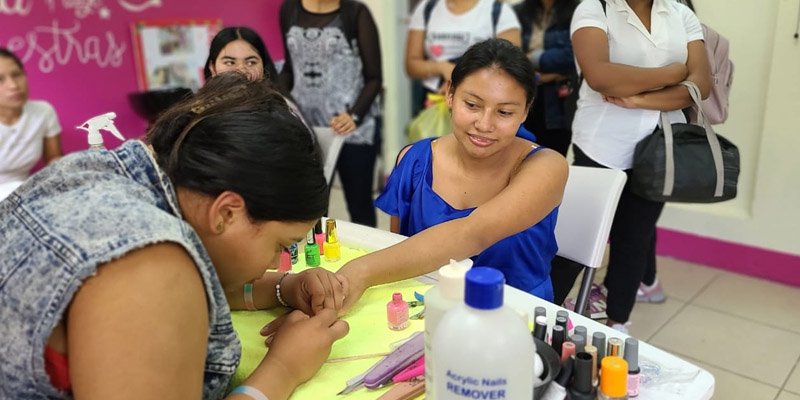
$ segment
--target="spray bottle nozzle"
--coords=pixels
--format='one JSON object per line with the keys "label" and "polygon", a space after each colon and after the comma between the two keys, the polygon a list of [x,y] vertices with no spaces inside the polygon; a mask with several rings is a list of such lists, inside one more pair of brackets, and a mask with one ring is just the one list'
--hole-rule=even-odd
{"label": "spray bottle nozzle", "polygon": [[103,138],[99,130],[104,130],[111,133],[117,138],[124,141],[125,139],[116,127],[113,122],[116,117],[116,113],[112,112],[108,112],[91,118],[76,128],[88,131],[88,141],[89,147],[94,149],[103,148]]}

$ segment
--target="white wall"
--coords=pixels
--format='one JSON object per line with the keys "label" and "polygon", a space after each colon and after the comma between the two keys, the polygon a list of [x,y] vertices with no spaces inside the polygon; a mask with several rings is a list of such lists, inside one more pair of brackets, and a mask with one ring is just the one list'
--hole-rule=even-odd
{"label": "white wall", "polygon": [[717,127],[717,131],[738,145],[741,156],[741,171],[738,198],[732,201],[713,205],[668,205],[660,221],[660,226],[708,237],[794,254],[800,255],[800,149],[800,41],[793,39],[800,5],[797,0],[771,0],[759,1],[729,0],[693,0],[696,10],[701,20],[728,38],[731,44],[731,57],[735,65],[734,81],[732,86],[730,116],[726,123]]}
{"label": "white wall", "polygon": [[408,6],[407,0],[362,0],[370,9],[378,27],[380,37],[383,66],[384,93],[383,170],[388,175],[394,165],[395,156],[406,143],[405,127],[410,119],[410,83],[405,73],[403,64],[404,56]]}
{"label": "white wall", "polygon": [[[739,146],[742,166],[737,200],[711,205],[668,205],[660,221],[662,227],[732,242],[800,255],[800,41],[793,38],[800,5],[800,0],[693,0],[699,18],[728,38],[731,44],[731,55],[736,67],[731,98],[730,116],[726,123],[717,127],[718,131]],[[384,155],[389,162],[383,170],[390,171],[392,160],[405,141],[404,127],[409,118],[409,87],[403,68],[407,1],[364,0],[372,9],[380,30],[384,64],[384,78],[386,89],[386,110]]]}

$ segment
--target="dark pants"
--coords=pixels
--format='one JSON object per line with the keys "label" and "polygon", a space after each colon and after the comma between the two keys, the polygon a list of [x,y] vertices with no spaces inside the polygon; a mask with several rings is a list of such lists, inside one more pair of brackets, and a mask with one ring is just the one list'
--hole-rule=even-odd
{"label": "dark pants", "polygon": [[[610,233],[610,251],[609,264],[604,283],[608,290],[607,305],[607,314],[609,319],[622,323],[627,322],[636,300],[636,293],[640,283],[648,276],[655,280],[656,268],[655,246],[656,242],[656,224],[665,203],[647,200],[630,192],[630,170],[625,170],[629,178],[624,187],[616,211]],[[573,165],[607,168],[588,157],[577,146],[573,146],[575,160]]]}
{"label": "dark pants", "polygon": [[342,147],[337,163],[336,169],[343,187],[344,194],[351,221],[356,223],[376,227],[376,213],[373,201],[373,191],[374,173],[378,146],[381,141],[377,140],[375,145],[355,145],[345,143]]}

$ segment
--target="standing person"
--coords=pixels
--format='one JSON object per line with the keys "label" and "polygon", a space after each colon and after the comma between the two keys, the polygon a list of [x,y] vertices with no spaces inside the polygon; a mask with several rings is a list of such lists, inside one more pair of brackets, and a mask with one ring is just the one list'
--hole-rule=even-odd
{"label": "standing person", "polygon": [[61,128],[55,111],[51,105],[45,101],[29,100],[28,83],[22,62],[15,54],[4,48],[0,48],[0,201],[4,198],[22,182],[27,179],[31,169],[42,157],[46,163],[51,163],[62,155],[60,140]]}
{"label": "standing person", "polygon": [[421,80],[425,89],[430,92],[446,93],[446,84],[451,80],[451,75],[455,64],[470,46],[490,38],[506,39],[518,47],[521,43],[519,22],[509,5],[494,0],[421,0],[411,16],[405,51],[405,69],[410,78]]}
{"label": "standing person", "polygon": [[571,128],[574,104],[569,104],[577,95],[571,96],[577,79],[569,28],[573,13],[579,2],[578,0],[526,0],[514,7],[522,28],[522,48],[527,53],[539,75],[536,100],[525,122],[525,127],[536,135],[537,143],[557,151],[566,157],[571,140]]}
{"label": "standing person", "polygon": [[[586,0],[576,8],[571,27],[574,52],[586,83],[581,86],[578,107],[573,124],[573,147],[576,165],[621,169],[630,174],[635,145],[657,128],[663,110],[672,122],[686,122],[681,109],[693,103],[688,91],[680,82],[687,80],[695,82],[705,99],[710,91],[709,69],[701,27],[697,18],[684,4],[671,0]],[[650,276],[655,279],[656,263],[655,250],[657,221],[665,203],[648,200],[631,193],[629,178],[620,198],[610,233],[610,256],[608,270],[604,283],[607,293],[607,324],[624,332],[641,282]]]}
{"label": "standing person", "polygon": [[356,259],[343,266],[337,273],[347,275],[350,288],[346,304],[351,305],[367,287],[417,276],[434,270],[448,260],[474,257],[475,264],[494,267],[502,271],[508,284],[552,302],[550,263],[557,250],[554,232],[558,205],[561,200],[568,172],[567,163],[558,153],[516,136],[518,127],[524,120],[535,95],[532,65],[520,48],[503,39],[490,39],[472,46],[455,65],[446,100],[452,111],[453,133],[440,138],[421,140],[403,149],[384,191],[376,201],[377,206],[392,216],[392,231],[411,236],[401,243]]}
{"label": "standing person", "polygon": [[347,333],[347,324],[335,318],[348,287],[343,279],[320,269],[299,274],[266,273],[269,284],[245,293],[244,284],[263,275],[284,248],[301,239],[327,207],[328,191],[319,154],[304,125],[290,112],[282,98],[263,81],[253,82],[235,72],[213,77],[197,94],[168,109],[148,132],[149,145],[132,139],[112,151],[85,151],[71,155],[37,173],[0,204],[0,338],[0,398],[64,398],[223,399],[240,358],[241,347],[232,326],[231,309],[277,307],[281,302],[296,308],[283,319],[261,364],[229,398],[245,400],[247,392],[274,399],[287,399],[295,387],[311,377],[328,356],[333,342]]}
{"label": "standing person", "polygon": [[240,25],[239,27],[227,27],[219,31],[211,41],[209,53],[204,69],[204,75],[207,80],[221,72],[237,71],[246,75],[252,80],[258,80],[265,79],[275,84],[278,74],[273,61],[261,37],[254,30]]}
{"label": "standing person", "polygon": [[350,218],[353,222],[373,227],[377,224],[373,198],[374,169],[380,145],[380,120],[379,95],[382,89],[381,53],[377,29],[369,10],[364,4],[354,0],[284,0],[280,12],[280,21],[286,53],[286,59],[278,80],[280,86],[293,96],[308,123],[312,126],[333,128],[334,133],[347,136],[339,156],[336,167],[341,181]]}

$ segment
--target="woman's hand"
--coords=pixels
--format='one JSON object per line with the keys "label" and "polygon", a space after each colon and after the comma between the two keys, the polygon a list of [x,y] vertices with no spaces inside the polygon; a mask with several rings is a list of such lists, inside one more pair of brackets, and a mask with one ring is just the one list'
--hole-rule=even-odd
{"label": "woman's hand", "polygon": [[631,109],[642,108],[639,106],[640,100],[640,95],[636,95],[627,97],[618,97],[603,95],[604,101],[611,103],[620,107]]}
{"label": "woman's hand", "polygon": [[321,268],[312,268],[296,274],[288,274],[281,283],[281,293],[284,300],[293,307],[309,315],[316,315],[324,309],[331,309],[338,312],[342,310],[346,297],[349,297],[350,285],[346,277],[338,275]]}
{"label": "woman's hand", "polygon": [[345,298],[341,309],[339,315],[343,315],[352,308],[354,304],[358,301],[365,291],[370,286],[358,273],[360,268],[354,265],[356,260],[347,263],[337,271],[336,276],[348,282],[348,293]]}
{"label": "woman's hand", "polygon": [[335,341],[344,337],[349,332],[349,325],[344,321],[338,320],[335,311],[331,309],[324,309],[314,316],[310,316],[298,310],[294,310],[273,321],[262,329],[262,335],[270,335],[267,341],[269,349],[259,368],[263,367],[272,372],[272,376],[278,375],[291,380],[289,387],[293,388],[309,379],[314,375],[329,356],[332,345]]}
{"label": "woman's hand", "polygon": [[330,125],[336,134],[343,135],[349,134],[355,130],[357,126],[351,115],[347,112],[343,112],[333,117],[330,121]]}

